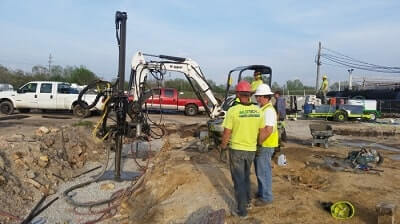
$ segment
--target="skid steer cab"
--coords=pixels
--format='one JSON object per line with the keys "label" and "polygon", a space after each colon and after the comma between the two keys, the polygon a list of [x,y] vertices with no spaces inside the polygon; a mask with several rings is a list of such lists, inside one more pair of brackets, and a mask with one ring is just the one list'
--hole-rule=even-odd
{"label": "skid steer cab", "polygon": [[[221,106],[222,110],[226,112],[229,108],[237,103],[236,96],[234,89],[236,84],[240,82],[241,80],[245,80],[252,84],[252,87],[254,87],[255,82],[261,82],[267,84],[271,87],[272,79],[272,71],[271,67],[264,65],[249,65],[247,66],[240,66],[230,70],[227,78],[225,94],[224,95],[224,99]],[[208,126],[209,134],[214,140],[215,145],[220,145],[224,127],[222,127],[223,117],[219,117],[208,121]],[[257,104],[257,102],[253,96],[251,99],[252,103]]]}

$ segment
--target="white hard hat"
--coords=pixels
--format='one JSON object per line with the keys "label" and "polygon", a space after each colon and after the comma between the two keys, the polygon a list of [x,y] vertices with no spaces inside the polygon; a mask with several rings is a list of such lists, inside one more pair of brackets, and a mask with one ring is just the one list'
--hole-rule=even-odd
{"label": "white hard hat", "polygon": [[266,84],[261,84],[257,87],[256,91],[254,95],[260,95],[258,96],[262,95],[260,96],[267,95],[272,95],[274,94],[271,90],[269,86]]}

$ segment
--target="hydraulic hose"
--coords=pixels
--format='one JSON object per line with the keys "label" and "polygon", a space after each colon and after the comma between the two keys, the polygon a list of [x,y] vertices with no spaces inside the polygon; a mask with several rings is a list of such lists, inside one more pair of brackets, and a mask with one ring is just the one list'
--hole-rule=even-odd
{"label": "hydraulic hose", "polygon": [[[80,106],[85,109],[89,109],[93,108],[97,104],[101,97],[105,95],[105,91],[103,90],[101,90],[100,85],[102,84],[106,84],[107,88],[109,88],[111,87],[111,83],[105,81],[99,80],[95,80],[95,81],[86,86],[80,93],[79,92],[78,99],[77,101]],[[82,99],[83,95],[90,89],[92,89],[95,88],[98,90],[98,94],[96,96],[95,100],[89,105],[84,101]]]}

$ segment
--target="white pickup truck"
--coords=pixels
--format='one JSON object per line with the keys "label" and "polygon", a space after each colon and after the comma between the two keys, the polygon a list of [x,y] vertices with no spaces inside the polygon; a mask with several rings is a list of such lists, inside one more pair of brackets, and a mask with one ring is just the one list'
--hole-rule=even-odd
{"label": "white pickup truck", "polygon": [[[74,115],[80,117],[86,117],[90,115],[91,111],[83,108],[77,103],[79,92],[77,89],[71,87],[69,83],[46,81],[36,81],[34,82],[30,82],[24,85],[15,91],[6,91],[0,92],[0,112],[4,114],[12,114],[16,108],[23,113],[28,113],[31,109],[54,110],[72,110]],[[89,105],[94,102],[96,95],[86,94],[81,98]],[[92,110],[102,110],[102,102],[100,100]]]}

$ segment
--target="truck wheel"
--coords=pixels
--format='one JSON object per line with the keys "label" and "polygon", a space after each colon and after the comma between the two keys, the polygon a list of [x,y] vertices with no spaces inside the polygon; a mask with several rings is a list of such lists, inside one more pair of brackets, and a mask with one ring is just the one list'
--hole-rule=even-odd
{"label": "truck wheel", "polygon": [[0,103],[0,112],[4,114],[10,115],[14,112],[14,108],[12,103],[9,101],[4,101]]}
{"label": "truck wheel", "polygon": [[376,121],[377,116],[376,113],[371,113],[369,114],[371,118],[368,120],[372,121]]}
{"label": "truck wheel", "polygon": [[76,104],[73,108],[73,114],[78,117],[85,118],[89,116],[90,116],[91,112],[89,109],[85,109],[83,108],[78,104]]}
{"label": "truck wheel", "polygon": [[336,121],[343,122],[347,120],[347,116],[346,112],[341,111],[337,112],[334,116],[334,120]]}
{"label": "truck wheel", "polygon": [[30,109],[28,108],[22,108],[17,110],[21,113],[29,113],[30,111]]}
{"label": "truck wheel", "polygon": [[190,105],[186,105],[185,110],[185,115],[189,116],[193,116],[197,114],[198,113],[198,109],[196,105],[192,104],[188,104]]}

